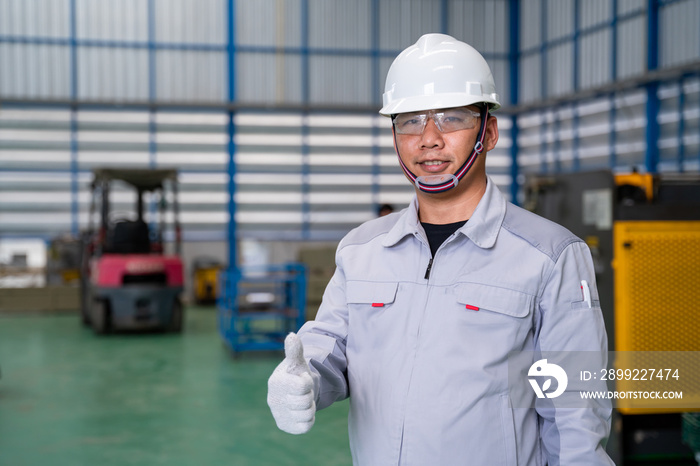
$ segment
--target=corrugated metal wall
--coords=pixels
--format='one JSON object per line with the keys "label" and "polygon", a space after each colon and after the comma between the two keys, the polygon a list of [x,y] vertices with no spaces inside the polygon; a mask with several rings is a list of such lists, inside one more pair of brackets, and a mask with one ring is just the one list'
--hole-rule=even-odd
{"label": "corrugated metal wall", "polygon": [[[690,0],[522,0],[520,4],[521,18],[518,131],[518,168],[520,173],[575,171],[605,167],[621,171],[696,171],[700,169],[698,86],[700,51],[700,1]],[[654,80],[648,77],[661,70],[669,73]],[[650,26],[659,28],[657,40],[649,31]]]}
{"label": "corrugated metal wall", "polygon": [[[83,100],[128,102],[154,100],[167,102],[226,103],[228,77],[227,0],[0,0],[0,55],[3,65],[0,72],[0,95],[4,98],[41,99],[68,99],[74,97]],[[308,103],[322,105],[374,106],[381,98],[383,79],[392,60],[399,51],[427,32],[445,32],[453,34],[480,49],[492,63],[502,89],[507,90],[507,0],[485,1],[383,0],[332,1],[326,0],[240,0],[235,2],[235,20],[236,102],[271,105]]]}
{"label": "corrugated metal wall", "polygon": [[[397,167],[387,120],[377,115],[385,73],[396,54],[424,32],[446,31],[484,48],[503,88],[507,89],[506,39],[498,32],[507,15],[507,1],[486,2],[384,1],[270,0],[236,1],[232,18],[235,29],[234,43],[229,44],[227,0],[44,0],[35,2],[0,0],[0,96],[6,103],[0,110],[0,167],[3,176],[0,191],[0,235],[54,234],[83,228],[87,219],[89,170],[100,165],[177,166],[181,171],[182,218],[187,238],[224,239],[229,216],[227,183],[229,158],[227,105],[230,92],[241,109],[235,114],[236,216],[239,235],[269,238],[336,239],[361,222],[373,217],[379,203],[392,203],[399,209],[409,202],[413,191]],[[506,188],[510,182],[507,146],[489,160],[497,180]],[[74,107],[27,107],[26,103],[52,100],[78,104]],[[117,197],[116,209],[129,210],[130,196]],[[151,102],[191,107],[148,110]],[[229,89],[229,64],[234,71],[233,89]]]}
{"label": "corrugated metal wall", "polygon": [[[176,166],[181,169],[184,228],[190,238],[225,238],[229,218],[227,176],[235,171],[238,233],[243,236],[308,239],[338,237],[363,220],[373,217],[377,205],[387,201],[401,208],[413,195],[397,166],[387,120],[377,116],[385,74],[397,53],[426,32],[447,32],[477,47],[490,62],[505,109],[500,115],[501,140],[488,159],[488,170],[507,194],[517,172],[577,170],[601,166],[624,169],[633,165],[662,170],[698,170],[698,91],[697,64],[700,57],[700,1],[691,0],[254,0],[0,0],[0,235],[48,235],[77,230],[85,223],[90,168],[100,165]],[[650,92],[643,78],[656,69],[681,70]],[[658,117],[658,158],[649,155],[648,110]],[[650,5],[658,17],[658,42],[647,41]],[[235,110],[235,147],[229,148],[229,110]],[[516,121],[518,148],[512,148],[511,125]],[[649,53],[654,48],[659,62],[649,70]]]}

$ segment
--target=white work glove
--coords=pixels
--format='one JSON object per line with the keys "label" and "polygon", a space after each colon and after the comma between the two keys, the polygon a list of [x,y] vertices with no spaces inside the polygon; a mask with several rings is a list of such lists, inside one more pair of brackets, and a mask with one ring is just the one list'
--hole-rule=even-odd
{"label": "white work glove", "polygon": [[316,408],[313,389],[313,382],[308,364],[304,358],[302,342],[295,333],[290,333],[285,340],[285,358],[276,368],[268,381],[268,394],[267,401],[279,429],[291,434],[303,434],[309,431],[314,424]]}

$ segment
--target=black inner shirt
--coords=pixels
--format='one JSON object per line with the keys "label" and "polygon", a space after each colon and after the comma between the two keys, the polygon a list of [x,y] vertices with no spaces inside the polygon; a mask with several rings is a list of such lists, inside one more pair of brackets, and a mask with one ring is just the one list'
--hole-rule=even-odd
{"label": "black inner shirt", "polygon": [[456,231],[463,226],[467,220],[459,222],[446,224],[433,224],[421,222],[427,237],[430,247],[432,256],[434,257],[435,253],[445,240],[451,236]]}

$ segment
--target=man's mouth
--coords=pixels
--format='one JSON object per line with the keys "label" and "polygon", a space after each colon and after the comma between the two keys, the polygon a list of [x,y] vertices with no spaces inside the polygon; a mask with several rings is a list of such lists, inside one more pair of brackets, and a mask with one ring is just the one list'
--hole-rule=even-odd
{"label": "man's mouth", "polygon": [[420,163],[421,167],[427,172],[434,173],[441,171],[447,166],[448,162],[436,160],[430,160],[432,161],[427,161]]}

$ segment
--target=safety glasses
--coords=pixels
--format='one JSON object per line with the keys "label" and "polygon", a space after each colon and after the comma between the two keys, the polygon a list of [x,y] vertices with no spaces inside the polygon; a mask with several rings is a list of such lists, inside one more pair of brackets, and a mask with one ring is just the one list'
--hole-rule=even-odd
{"label": "safety glasses", "polygon": [[477,118],[481,117],[480,113],[463,107],[457,108],[397,114],[393,119],[393,124],[397,134],[414,135],[418,135],[422,134],[429,118],[432,118],[436,126],[441,132],[446,133],[467,129],[471,129],[476,127]]}

